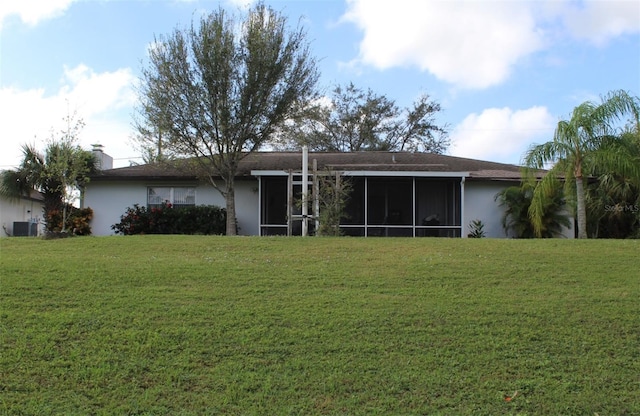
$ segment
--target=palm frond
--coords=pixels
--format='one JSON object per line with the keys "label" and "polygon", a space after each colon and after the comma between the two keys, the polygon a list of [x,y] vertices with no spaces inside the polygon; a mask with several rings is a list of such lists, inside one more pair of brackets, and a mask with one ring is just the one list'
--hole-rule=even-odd
{"label": "palm frond", "polygon": [[18,170],[6,170],[1,172],[0,173],[0,195],[8,199],[15,200],[24,196],[28,196],[33,188],[30,185],[24,171]]}
{"label": "palm frond", "polygon": [[528,211],[529,218],[532,224],[535,237],[542,237],[544,230],[544,218],[548,201],[551,198],[556,194],[561,187],[560,181],[558,177],[560,176],[557,171],[559,167],[565,167],[563,166],[556,165],[538,182],[533,191],[531,202]]}
{"label": "palm frond", "polygon": [[528,149],[523,158],[523,164],[529,168],[538,169],[543,169],[563,158],[565,158],[571,155],[571,148],[564,143],[554,140],[543,144],[533,145]]}

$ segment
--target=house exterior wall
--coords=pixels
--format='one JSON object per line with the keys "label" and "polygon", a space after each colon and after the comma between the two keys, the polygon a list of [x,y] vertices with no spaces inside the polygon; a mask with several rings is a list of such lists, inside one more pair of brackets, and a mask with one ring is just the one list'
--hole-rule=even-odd
{"label": "house exterior wall", "polygon": [[[483,221],[486,237],[493,238],[514,238],[513,233],[506,233],[502,225],[502,217],[505,210],[495,199],[496,194],[507,187],[515,184],[510,182],[488,181],[467,181],[465,185],[464,200],[465,205],[464,209],[463,228],[463,232],[465,236],[470,232],[469,226],[470,222],[477,219]],[[561,238],[574,238],[574,227],[564,228]]]}
{"label": "house exterior wall", "polygon": [[100,236],[114,234],[111,226],[119,222],[127,207],[132,207],[135,203],[146,207],[147,197],[147,192],[146,183],[140,182],[92,182],[86,188],[84,196],[83,206],[88,207],[93,209],[94,214],[91,224],[92,234]]}
{"label": "house exterior wall", "polygon": [[257,179],[251,180],[236,181],[236,212],[238,220],[238,235],[259,235],[259,193],[258,188],[259,184]]}
{"label": "house exterior wall", "polygon": [[[114,181],[112,182],[93,182],[86,188],[84,206],[94,209],[94,217],[91,223],[93,235],[110,235],[115,233],[110,226],[119,222],[127,207],[137,204],[147,206],[147,186],[184,186],[195,185],[191,183],[175,183],[140,181]],[[469,223],[476,219],[481,220],[485,226],[486,237],[495,238],[514,237],[506,234],[500,222],[504,211],[495,200],[495,195],[513,182],[488,181],[466,181],[464,189],[464,212],[462,220],[462,235],[465,236],[470,232]],[[240,235],[260,235],[259,225],[260,221],[259,212],[260,206],[259,202],[258,179],[236,180],[236,211]],[[225,201],[218,191],[208,184],[198,184],[196,188],[196,205],[210,205],[225,206]],[[573,238],[573,229],[566,229],[563,236],[569,238]],[[2,220],[5,221],[4,206]],[[41,214],[41,206],[36,211]]]}
{"label": "house exterior wall", "polygon": [[507,182],[484,181],[469,181],[465,182],[464,201],[463,235],[466,236],[470,231],[469,225],[472,220],[480,220],[484,225],[485,236],[491,238],[498,238],[513,237],[506,234],[502,226],[501,221],[504,210],[495,200],[495,195],[502,190],[514,184]]}
{"label": "house exterior wall", "polygon": [[[126,209],[136,204],[147,206],[147,186],[193,186],[193,183],[174,183],[143,181],[129,181],[97,182],[93,181],[87,188],[84,197],[84,206],[94,209],[94,217],[91,222],[92,234],[97,236],[114,234],[111,226],[119,222]],[[258,235],[258,194],[257,190],[258,184],[257,180],[236,181],[236,213],[238,218],[239,234],[244,235]],[[225,200],[216,189],[206,184],[197,184],[196,189],[196,205],[214,205],[225,207]]]}
{"label": "house exterior wall", "polygon": [[39,223],[38,228],[38,235],[42,234],[44,230],[42,221],[43,209],[43,203],[35,200],[27,199],[12,200],[3,198],[0,198],[0,226],[2,226],[2,230],[0,230],[0,237],[13,236],[13,222],[25,222],[34,221]]}
{"label": "house exterior wall", "polygon": [[[258,179],[248,179],[244,180],[235,180],[235,203],[238,231],[238,235],[259,235],[259,206]],[[197,187],[196,192],[196,205],[216,205],[224,208],[226,205],[225,201],[220,192],[211,186],[205,184]]]}

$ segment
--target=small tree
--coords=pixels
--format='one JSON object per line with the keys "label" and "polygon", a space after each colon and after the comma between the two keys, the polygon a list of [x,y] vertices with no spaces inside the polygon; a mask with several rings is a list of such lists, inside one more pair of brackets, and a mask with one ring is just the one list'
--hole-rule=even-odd
{"label": "small tree", "polygon": [[47,147],[45,162],[46,168],[42,170],[43,179],[50,183],[56,183],[55,191],[59,192],[62,203],[62,221],[61,232],[67,232],[67,221],[68,207],[72,205],[77,196],[76,191],[81,192],[88,180],[88,176],[95,168],[95,160],[93,154],[80,148],[76,143],[84,124],[83,120],[74,121],[74,116],[68,115],[64,120],[66,124],[66,128],[60,132],[59,137],[52,136]]}
{"label": "small tree", "polygon": [[242,21],[231,18],[221,9],[203,18],[187,30],[176,30],[169,36],[158,38],[150,52],[150,64],[142,73],[138,118],[135,122],[138,132],[152,149],[161,149],[163,160],[190,159],[179,165],[195,172],[218,190],[226,200],[227,224],[227,235],[236,235],[235,190],[234,181],[240,160],[263,145],[284,121],[295,117],[306,101],[314,97],[318,74],[306,40],[306,33],[299,27],[292,31],[288,30],[286,17],[260,3],[251,9]]}
{"label": "small tree", "polygon": [[352,187],[351,183],[347,178],[343,178],[339,173],[334,173],[329,171],[326,175],[319,175],[318,183],[319,185],[318,193],[319,205],[319,227],[316,234],[323,236],[337,236],[342,235],[340,224],[341,220],[346,217],[345,208],[352,191]]}
{"label": "small tree", "polygon": [[442,110],[440,105],[424,94],[414,103],[412,108],[400,109],[394,101],[383,95],[377,95],[371,90],[363,91],[351,83],[345,87],[336,86],[329,103],[319,101],[307,109],[303,117],[287,124],[280,136],[279,148],[296,149],[304,145],[315,151],[353,152],[366,150],[397,151],[421,151],[442,154],[447,150],[449,143],[446,126],[438,126],[435,122],[435,115]]}

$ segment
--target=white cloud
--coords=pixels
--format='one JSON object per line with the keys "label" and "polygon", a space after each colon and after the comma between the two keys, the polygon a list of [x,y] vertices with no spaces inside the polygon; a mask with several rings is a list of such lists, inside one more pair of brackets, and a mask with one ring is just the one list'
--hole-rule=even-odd
{"label": "white cloud", "polygon": [[508,77],[514,65],[521,59],[543,47],[543,35],[537,30],[530,2],[514,1],[425,1],[395,0],[392,8],[388,1],[348,0],[348,10],[342,19],[354,23],[363,30],[364,36],[360,44],[360,61],[380,69],[385,69],[397,66],[414,66],[431,73],[438,78],[464,88],[484,88],[501,83]]}
{"label": "white cloud", "polygon": [[111,109],[118,109],[133,104],[135,96],[131,88],[135,79],[130,69],[120,69],[113,72],[106,72],[97,74],[85,65],[81,64],[74,68],[64,68],[63,86],[60,90],[59,94],[64,96],[72,103],[79,107],[85,114],[90,115],[98,114]]}
{"label": "white cloud", "polygon": [[32,26],[36,25],[44,20],[56,17],[62,14],[71,4],[78,0],[3,0],[0,4],[0,28],[6,18],[13,15],[17,15],[25,23]]}
{"label": "white cloud", "polygon": [[597,45],[601,45],[618,36],[626,34],[640,33],[640,3],[636,0],[587,0],[580,4],[569,3],[562,13],[562,17],[570,34],[579,39],[585,39]]}
{"label": "white cloud", "polygon": [[640,3],[636,0],[558,0],[554,1],[458,0],[396,0],[391,3],[380,0],[347,0],[347,10],[341,19],[356,25],[364,33],[359,46],[359,57],[349,65],[357,69],[357,65],[370,65],[381,70],[396,67],[417,67],[458,88],[479,89],[501,84],[509,77],[519,63],[536,52],[550,48],[562,38],[602,45],[618,36],[640,33]]}
{"label": "white cloud", "polygon": [[65,68],[60,88],[54,95],[48,95],[44,89],[21,90],[10,87],[0,88],[0,113],[4,119],[0,126],[0,135],[3,139],[3,151],[0,155],[0,169],[16,166],[21,161],[21,145],[26,144],[34,144],[41,149],[53,132],[58,132],[64,127],[62,121],[67,114],[77,112],[77,116],[87,124],[80,137],[79,144],[88,149],[92,143],[99,142],[105,146],[105,151],[113,156],[127,157],[133,155],[129,142],[129,129],[131,110],[135,97],[132,88],[135,79],[130,69],[122,69],[112,72],[96,73],[84,65],[80,65],[74,68]]}
{"label": "white cloud", "polygon": [[473,113],[467,116],[460,124],[455,127],[450,136],[452,144],[451,154],[455,156],[515,164],[519,164],[523,155],[531,144],[545,142],[552,139],[556,121],[554,117],[549,113],[546,107],[537,106],[522,110],[513,110],[509,108],[492,108],[486,109],[480,114]]}

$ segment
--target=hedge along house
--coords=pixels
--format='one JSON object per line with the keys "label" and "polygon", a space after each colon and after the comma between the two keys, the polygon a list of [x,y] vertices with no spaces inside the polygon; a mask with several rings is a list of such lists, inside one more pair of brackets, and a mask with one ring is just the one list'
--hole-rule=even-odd
{"label": "hedge along house", "polygon": [[[520,184],[521,170],[519,166],[435,154],[403,152],[354,152],[350,153],[309,153],[306,185],[309,192],[308,228],[312,233],[317,224],[318,205],[313,195],[321,175],[348,182],[351,190],[340,226],[342,233],[350,236],[467,237],[471,220],[482,220],[487,237],[506,237],[501,222],[503,210],[495,200],[495,195],[505,187]],[[302,235],[305,231],[300,203],[305,176],[302,152],[257,152],[248,155],[241,161],[236,179],[236,210],[239,235]],[[226,205],[219,191],[189,172],[154,164],[104,170],[93,177],[86,187],[84,205],[94,209],[92,228],[95,235],[113,234],[112,225],[119,222],[126,209],[136,204],[149,207],[168,202],[175,206],[196,205]],[[571,237],[574,233],[567,229],[564,235]]]}

